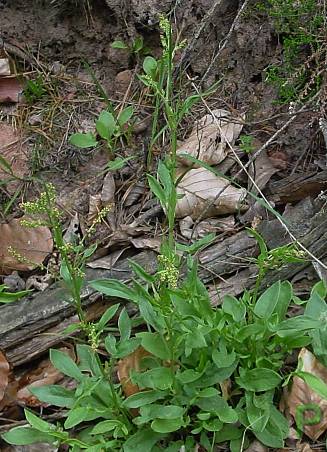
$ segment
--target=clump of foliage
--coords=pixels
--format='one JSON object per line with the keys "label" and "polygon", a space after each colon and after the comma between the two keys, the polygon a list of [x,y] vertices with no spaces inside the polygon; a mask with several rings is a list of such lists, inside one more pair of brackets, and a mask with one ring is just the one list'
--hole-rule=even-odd
{"label": "clump of foliage", "polygon": [[304,100],[312,96],[320,87],[323,73],[326,50],[324,31],[324,15],[323,2],[315,0],[268,0],[256,4],[257,9],[265,12],[272,18],[275,29],[280,38],[283,49],[280,63],[270,65],[266,70],[266,81],[275,85],[278,89],[280,103],[288,103],[292,101]]}
{"label": "clump of foliage", "polygon": [[[45,214],[54,235],[62,260],[61,274],[80,317],[80,325],[86,334],[86,343],[76,345],[78,363],[59,350],[50,350],[50,360],[56,368],[76,381],[76,389],[68,389],[55,385],[30,389],[43,402],[67,409],[65,421],[56,425],[48,423],[30,411],[25,411],[28,426],[16,427],[2,436],[8,443],[21,445],[42,442],[68,445],[72,452],[87,450],[91,452],[109,451],[146,452],[193,450],[199,444],[208,451],[213,451],[216,444],[228,442],[231,452],[243,451],[253,435],[267,447],[282,448],[289,429],[288,421],[276,407],[282,389],[294,373],[309,382],[309,377],[303,372],[285,370],[285,359],[293,350],[310,345],[322,354],[321,341],[325,340],[326,288],[322,282],[313,289],[304,314],[289,318],[287,313],[291,303],[299,303],[288,281],[279,281],[264,290],[261,285],[268,270],[282,267],[285,263],[301,261],[304,257],[295,245],[268,251],[261,236],[256,231],[250,231],[258,241],[260,252],[256,262],[259,270],[256,287],[239,297],[225,295],[220,306],[212,307],[207,289],[200,280],[194,254],[214,238],[210,235],[188,246],[177,243],[174,235],[177,179],[176,170],[177,126],[199,95],[182,101],[174,96],[172,83],[174,47],[170,23],[163,17],[161,23],[164,52],[161,61],[148,56],[143,63],[144,74],[140,77],[164,112],[170,152],[158,165],[157,176],[148,175],[149,186],[167,215],[168,233],[162,244],[156,272],[150,273],[135,262],[130,263],[135,276],[131,286],[113,279],[91,281],[90,286],[110,298],[125,300],[138,306],[138,314],[131,316],[126,307],[120,308],[120,304],[111,305],[97,323],[86,323],[79,294],[84,282],[83,266],[94,248],[84,250],[82,242],[67,246],[62,237],[58,211],[53,215],[48,207],[54,199],[53,189],[48,187],[38,203],[24,205],[26,212],[33,214]],[[127,382],[137,389],[127,396],[125,383],[116,379],[118,364],[131,358],[139,355],[138,364],[130,369]],[[314,382],[310,381],[321,394],[327,394],[327,386],[317,378]],[[118,315],[118,329],[108,325]]]}

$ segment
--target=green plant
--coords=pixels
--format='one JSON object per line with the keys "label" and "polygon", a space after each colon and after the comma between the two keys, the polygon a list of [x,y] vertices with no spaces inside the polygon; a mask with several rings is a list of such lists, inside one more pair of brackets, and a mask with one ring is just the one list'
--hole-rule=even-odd
{"label": "green plant", "polygon": [[29,290],[25,290],[16,292],[9,292],[5,290],[7,289],[6,285],[2,284],[1,286],[0,284],[0,303],[9,303],[17,300],[25,296],[32,291]]}
{"label": "green plant", "polygon": [[[261,237],[256,231],[250,231],[258,241],[260,253],[255,261],[258,266],[258,281],[254,290],[245,292],[241,297],[225,296],[221,306],[216,308],[211,305],[208,292],[199,278],[194,253],[213,240],[212,234],[189,246],[176,243],[174,233],[176,199],[176,163],[177,129],[183,116],[199,96],[193,96],[182,102],[174,96],[172,79],[174,49],[170,24],[162,19],[165,69],[152,57],[145,59],[143,81],[163,108],[169,139],[169,156],[158,164],[157,177],[148,175],[150,188],[161,204],[167,216],[168,238],[162,242],[157,271],[152,275],[134,261],[130,263],[136,277],[129,286],[116,280],[97,280],[90,283],[93,288],[109,297],[135,303],[139,312],[132,319],[125,308],[120,310],[117,330],[108,325],[118,313],[119,304],[111,305],[98,322],[87,325],[83,313],[80,317],[82,326],[86,324],[88,345],[77,345],[78,364],[59,350],[51,350],[50,357],[55,367],[76,381],[76,389],[70,390],[56,385],[31,389],[40,400],[68,410],[65,424],[51,425],[26,410],[28,426],[14,428],[2,437],[11,444],[27,444],[39,441],[69,445],[74,452],[85,449],[92,452],[105,450],[131,452],[194,450],[197,444],[212,452],[217,444],[228,442],[232,452],[243,450],[251,434],[271,448],[281,448],[288,433],[288,422],[276,407],[282,387],[290,378],[284,367],[285,358],[295,349],[317,342],[314,335],[325,323],[318,308],[299,316],[288,318],[287,313],[290,304],[296,300],[290,283],[278,281],[260,294],[262,280],[268,270],[279,268],[287,262],[297,262],[304,258],[293,245],[269,251]],[[50,222],[63,264],[62,277],[70,289],[77,311],[82,310],[80,298],[75,297],[83,282],[82,267],[89,252],[81,243],[67,249],[59,229],[59,214],[53,207],[53,189],[49,187],[37,205],[28,203],[29,213],[45,213]],[[140,350],[144,352],[136,365],[129,369],[127,380],[138,388],[132,395],[125,395],[124,383],[115,383],[116,365]],[[314,293],[326,295],[318,285]],[[297,369],[297,374],[308,380],[308,376]],[[325,387],[319,379],[319,390],[323,392]]]}
{"label": "green plant", "polygon": [[131,45],[129,45],[124,42],[120,40],[115,40],[111,45],[112,48],[126,50],[138,57],[139,56],[143,56],[149,53],[150,53],[150,49],[145,46],[144,44],[144,40],[142,36],[138,36],[133,41]]}
{"label": "green plant", "polygon": [[[117,141],[120,137],[128,137],[128,124],[132,117],[133,113],[133,107],[129,106],[121,111],[117,116],[107,110],[103,110],[96,121],[96,130],[98,134],[106,143],[111,155],[115,149]],[[95,133],[88,132],[86,133],[76,133],[71,136],[69,142],[76,147],[83,148],[95,147],[99,144]]]}
{"label": "green plant", "polygon": [[33,104],[43,98],[47,91],[43,80],[41,76],[39,76],[34,80],[27,80],[25,88],[23,92],[26,100],[29,104]]}
{"label": "green plant", "polygon": [[[88,324],[86,321],[81,302],[81,290],[84,280],[84,268],[86,260],[92,255],[96,248],[95,244],[86,249],[85,244],[86,236],[81,240],[74,236],[70,242],[64,241],[63,231],[60,220],[61,216],[59,209],[56,207],[55,202],[56,195],[54,186],[51,184],[45,184],[45,189],[35,201],[25,202],[20,205],[22,209],[29,219],[20,221],[22,225],[27,227],[46,226],[51,229],[56,247],[59,251],[61,260],[60,267],[60,275],[66,286],[72,299],[71,300],[77,312],[82,326],[87,330]],[[101,221],[110,208],[105,208],[100,211],[98,216],[94,221],[88,231],[88,235],[93,232],[97,223]]]}
{"label": "green plant", "polygon": [[266,13],[272,18],[275,29],[280,38],[283,45],[283,50],[281,61],[266,68],[266,81],[273,84],[278,88],[279,103],[287,103],[312,96],[317,90],[321,84],[325,51],[324,36],[324,11],[323,3],[315,0],[268,0],[264,2],[257,3],[256,8]]}
{"label": "green plant", "polygon": [[240,145],[239,146],[242,151],[248,154],[252,153],[254,150],[253,139],[254,139],[252,135],[242,135],[239,137],[240,143]]}

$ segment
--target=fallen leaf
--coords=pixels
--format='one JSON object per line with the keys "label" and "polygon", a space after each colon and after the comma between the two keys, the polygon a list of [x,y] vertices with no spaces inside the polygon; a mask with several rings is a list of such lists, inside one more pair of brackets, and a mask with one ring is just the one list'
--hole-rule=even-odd
{"label": "fallen leaf", "polygon": [[[0,123],[0,180],[4,181],[8,179],[12,179],[12,174],[22,179],[27,174],[28,170],[27,163],[28,165],[28,158],[23,148],[23,139],[22,134],[17,131],[11,126],[1,121]],[[19,184],[19,181],[11,181],[6,184],[6,187],[9,193],[13,194],[16,190]],[[2,159],[6,159],[2,162],[1,161]]]}
{"label": "fallen leaf", "polygon": [[23,89],[22,86],[19,82],[15,77],[0,77],[0,103],[16,103],[19,101],[20,93],[21,95]]}
{"label": "fallen leaf", "polygon": [[[44,402],[39,401],[29,390],[29,388],[38,387],[55,384],[64,378],[64,375],[55,368],[49,359],[45,359],[40,362],[37,368],[27,372],[18,380],[19,389],[16,396],[17,402],[23,403],[28,406],[45,406]],[[58,349],[65,353],[75,361],[75,355],[72,348],[65,347]]]}
{"label": "fallen leaf", "polygon": [[148,237],[142,236],[144,237],[139,237],[131,239],[131,242],[134,247],[138,249],[151,249],[158,252],[160,251],[160,249],[162,241],[160,238],[154,237]]}
{"label": "fallen leaf", "polygon": [[244,451],[247,452],[267,452],[268,450],[269,449],[257,440],[256,440],[251,443],[251,445]]}
{"label": "fallen leaf", "polygon": [[6,271],[19,270],[24,271],[31,270],[43,263],[44,259],[53,251],[53,242],[51,233],[49,228],[43,226],[32,228],[23,227],[20,223],[22,218],[15,219],[8,223],[0,224],[0,267],[1,271]]}
{"label": "fallen leaf", "polygon": [[[272,162],[267,155],[266,151],[262,151],[256,158],[253,165],[251,165],[251,169],[249,172],[256,184],[258,188],[262,190],[266,185],[274,173],[278,172],[278,168],[275,167]],[[257,193],[256,188],[251,186],[250,185],[249,191],[252,191],[252,193]]]}
{"label": "fallen leaf", "polygon": [[221,162],[227,156],[229,149],[228,143],[233,146],[241,131],[243,126],[238,119],[234,118],[227,110],[217,109],[206,115],[196,122],[188,139],[181,144],[177,151],[178,158],[184,165],[190,165],[193,163],[180,154],[188,154],[210,165],[215,165]]}
{"label": "fallen leaf", "polygon": [[10,368],[9,364],[5,356],[0,349],[0,401],[3,399],[6,389],[8,385],[9,378]]}
{"label": "fallen leaf", "polygon": [[115,190],[116,190],[114,177],[112,173],[112,172],[109,171],[106,175],[104,179],[101,194],[101,202],[103,207],[105,207],[109,205],[114,203],[115,199]]}
{"label": "fallen leaf", "polygon": [[211,233],[234,231],[235,227],[235,217],[231,215],[224,218],[210,218],[206,220],[199,222],[197,226],[193,229],[193,225],[194,223],[191,217],[188,216],[181,220],[179,224],[181,233],[184,237],[188,239],[192,239],[196,240],[205,236]]}
{"label": "fallen leaf", "polygon": [[139,347],[133,352],[118,362],[118,370],[117,372],[119,380],[122,386],[122,389],[126,397],[128,397],[140,391],[139,387],[131,382],[130,375],[131,370],[135,370],[138,373],[141,369],[141,362],[143,358],[151,355],[143,347]]}
{"label": "fallen leaf", "polygon": [[76,239],[78,235],[80,225],[79,216],[77,212],[76,212],[74,216],[71,220],[66,231],[65,232],[63,238],[65,242],[65,243],[69,243],[72,244],[76,243]]}
{"label": "fallen leaf", "polygon": [[95,260],[91,262],[87,263],[87,267],[94,268],[98,268],[107,269],[109,270],[113,268],[115,264],[127,248],[121,248],[121,249],[114,251],[108,255],[101,258]]}
{"label": "fallen leaf", "polygon": [[6,57],[0,57],[0,76],[7,76],[11,75],[10,64],[9,59]]}
{"label": "fallen leaf", "polygon": [[177,193],[179,197],[176,208],[176,217],[181,218],[189,216],[196,220],[205,210],[205,218],[232,213],[240,210],[244,210],[245,206],[243,202],[246,196],[246,190],[233,187],[226,179],[217,176],[207,169],[201,168],[189,170],[177,186]]}
{"label": "fallen leaf", "polygon": [[[317,405],[320,409],[321,413],[320,422],[310,425],[304,425],[303,430],[306,435],[313,440],[317,440],[327,429],[327,400],[322,398],[315,392],[299,377],[295,376],[292,383],[292,387],[289,393],[286,397],[285,403],[294,419],[296,419],[296,415],[299,409],[302,405],[311,404]],[[300,370],[314,375],[322,380],[327,384],[327,368],[320,363],[311,352],[304,348],[300,352],[298,357],[299,363],[302,363]],[[307,413],[303,413],[303,416],[308,419],[313,415],[312,411],[307,410]]]}

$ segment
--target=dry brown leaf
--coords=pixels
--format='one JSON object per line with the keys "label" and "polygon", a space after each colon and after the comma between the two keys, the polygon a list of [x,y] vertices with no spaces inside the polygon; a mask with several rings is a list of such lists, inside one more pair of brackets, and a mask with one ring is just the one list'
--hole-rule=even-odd
{"label": "dry brown leaf", "polygon": [[131,242],[134,247],[138,249],[151,249],[156,251],[159,252],[160,250],[161,245],[162,241],[160,238],[152,237],[148,237],[142,236],[144,237],[139,237],[131,239]]}
{"label": "dry brown leaf", "polygon": [[118,377],[120,382],[122,386],[123,391],[126,397],[128,397],[140,391],[139,387],[131,382],[130,375],[131,370],[135,370],[138,373],[141,369],[141,362],[143,358],[151,355],[143,347],[139,347],[133,352],[118,362]]}
{"label": "dry brown leaf", "polygon": [[[254,162],[254,166],[251,166],[250,173],[256,184],[258,188],[262,190],[266,185],[272,176],[274,174],[279,171],[273,164],[267,155],[266,151],[262,151],[257,157]],[[250,186],[250,190],[256,194],[256,189],[251,187]]]}
{"label": "dry brown leaf", "polygon": [[241,131],[243,126],[238,118],[237,121],[227,110],[217,109],[206,115],[196,122],[189,138],[180,145],[177,151],[178,159],[186,165],[192,165],[191,161],[181,156],[181,154],[188,154],[210,165],[215,165],[221,162],[227,156],[229,149],[227,143],[233,146]]}
{"label": "dry brown leaf", "polygon": [[88,263],[87,262],[87,267],[93,268],[97,268],[108,269],[108,270],[112,269],[121,256],[127,248],[121,248],[121,249],[114,251],[108,255],[105,256]]}
{"label": "dry brown leaf", "polygon": [[23,227],[20,223],[22,219],[15,219],[8,223],[0,224],[0,267],[1,271],[21,270],[22,271],[32,270],[38,265],[42,264],[44,260],[53,250],[53,242],[51,233],[49,228],[43,226],[32,228]]}
{"label": "dry brown leaf", "polygon": [[[23,139],[21,134],[13,129],[13,127],[6,123],[0,122],[0,157],[3,157],[9,164],[14,175],[21,178],[28,173],[27,165],[28,159],[23,147]],[[14,193],[19,185],[19,181],[12,181],[5,185],[9,193]],[[12,175],[7,173],[0,164],[0,180],[12,179]]]}
{"label": "dry brown leaf", "polygon": [[[28,406],[44,406],[44,403],[39,401],[36,396],[32,395],[28,388],[45,386],[46,385],[51,385],[56,383],[63,379],[64,375],[55,368],[49,359],[44,359],[46,360],[41,361],[37,368],[32,371],[27,372],[18,382],[20,388],[17,392],[17,401],[25,404]],[[67,347],[63,347],[59,349],[59,350],[65,353],[73,359],[75,360],[75,356],[73,350]]]}
{"label": "dry brown leaf", "polygon": [[257,440],[256,440],[251,443],[251,445],[244,451],[247,452],[266,452],[268,451],[268,447],[265,446]]}
{"label": "dry brown leaf", "polygon": [[8,76],[11,74],[10,65],[9,59],[6,57],[0,57],[0,76]]}
{"label": "dry brown leaf", "polygon": [[179,224],[181,233],[185,238],[189,239],[193,238],[195,240],[202,238],[207,235],[211,233],[216,233],[220,232],[233,231],[235,228],[235,219],[233,215],[223,218],[210,218],[206,220],[202,221],[197,225],[193,232],[193,225],[194,223],[191,217],[188,216],[182,219]]}
{"label": "dry brown leaf", "polygon": [[10,368],[9,364],[5,356],[0,349],[0,401],[3,399],[6,389],[8,385],[9,378]]}
{"label": "dry brown leaf", "polygon": [[[317,440],[327,429],[327,400],[323,399],[316,393],[299,377],[294,377],[293,380],[292,387],[285,401],[290,412],[294,419],[295,419],[297,408],[304,404],[313,404],[318,405],[321,411],[321,420],[318,424],[304,426],[304,433],[313,440]],[[299,362],[302,362],[302,366],[300,370],[306,372],[310,373],[323,380],[327,385],[327,368],[320,363],[311,352],[304,348],[299,352]],[[307,417],[312,416],[312,412],[308,410]]]}
{"label": "dry brown leaf", "polygon": [[0,103],[17,103],[19,100],[20,95],[22,92],[22,86],[19,82],[15,77],[0,77]]}
{"label": "dry brown leaf", "polygon": [[[243,202],[246,196],[246,190],[233,187],[229,182],[222,178],[217,176],[207,169],[201,168],[189,170],[180,182],[177,188],[177,192],[179,196],[184,195],[177,201],[176,212],[176,218],[182,218],[188,215],[194,219],[198,218],[203,211],[206,210],[205,217],[209,217],[233,213],[239,210],[244,210],[244,206]],[[208,210],[207,207],[211,202],[212,204]]]}
{"label": "dry brown leaf", "polygon": [[106,175],[104,179],[101,194],[101,202],[103,207],[105,207],[109,205],[114,203],[115,199],[115,191],[116,189],[115,182],[113,174],[109,171]]}

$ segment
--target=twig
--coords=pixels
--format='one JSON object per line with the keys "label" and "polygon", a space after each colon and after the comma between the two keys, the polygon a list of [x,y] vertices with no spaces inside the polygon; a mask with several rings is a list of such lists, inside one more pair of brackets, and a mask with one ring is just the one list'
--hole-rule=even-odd
{"label": "twig", "polygon": [[245,0],[243,4],[239,10],[229,30],[229,31],[223,41],[223,43],[220,47],[218,51],[212,60],[204,75],[202,77],[200,83],[202,84],[210,72],[213,66],[222,52],[226,46],[237,24],[239,23],[241,15],[246,8],[250,1],[251,0]]}
{"label": "twig", "polygon": [[178,77],[179,72],[186,62],[195,46],[202,32],[207,25],[210,20],[215,13],[217,8],[225,0],[216,0],[205,16],[203,18],[194,34],[193,38],[189,43],[184,50],[178,63],[176,64],[174,72],[174,78]]}

